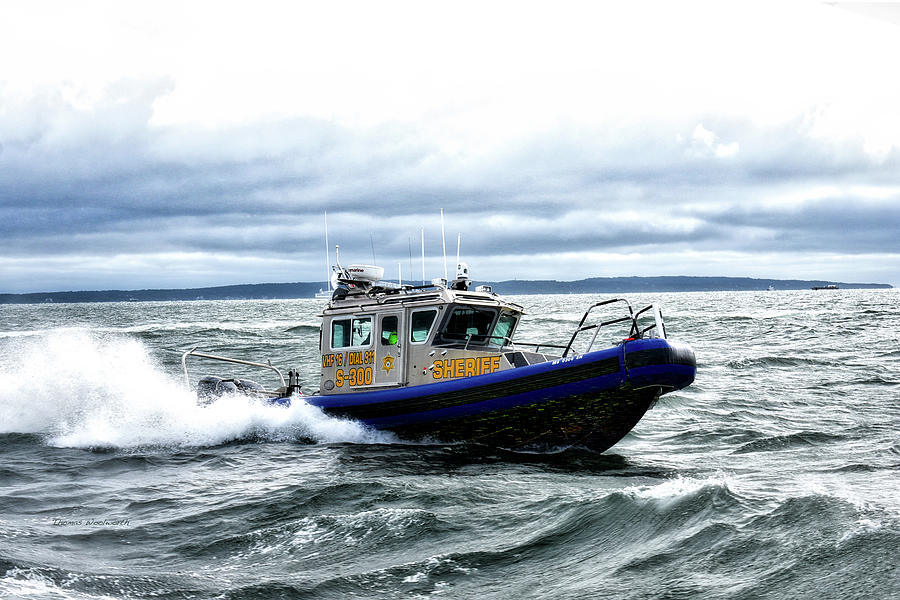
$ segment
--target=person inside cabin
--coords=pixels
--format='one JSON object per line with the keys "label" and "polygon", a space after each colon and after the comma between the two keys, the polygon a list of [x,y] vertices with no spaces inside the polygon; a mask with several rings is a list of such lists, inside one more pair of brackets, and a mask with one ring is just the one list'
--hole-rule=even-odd
{"label": "person inside cabin", "polygon": [[398,340],[397,330],[398,320],[396,316],[388,316],[383,318],[382,323],[382,328],[381,345],[396,345]]}

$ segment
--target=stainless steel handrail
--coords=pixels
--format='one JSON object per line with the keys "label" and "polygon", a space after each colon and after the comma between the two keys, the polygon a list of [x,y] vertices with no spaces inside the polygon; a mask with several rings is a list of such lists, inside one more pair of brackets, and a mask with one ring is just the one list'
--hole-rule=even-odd
{"label": "stainless steel handrail", "polygon": [[186,387],[190,389],[190,382],[186,362],[187,357],[191,356],[249,366],[267,369],[275,371],[281,380],[282,387],[286,387],[286,383],[280,369],[270,364],[259,363],[204,353],[195,352],[196,346],[190,350],[182,354],[182,363]]}
{"label": "stainless steel handrail", "polygon": [[[651,304],[634,314],[635,327],[637,331],[637,337],[643,337],[643,334],[651,330],[656,329],[656,336],[665,339],[667,335],[664,322],[661,311],[656,304]],[[654,321],[652,324],[642,329],[641,330],[638,324],[638,320],[642,314],[652,309]]]}
{"label": "stainless steel handrail", "polygon": [[[634,321],[634,311],[630,304],[627,300],[620,298],[616,298],[598,302],[588,308],[585,312],[579,324],[573,333],[562,356],[566,357],[571,349],[573,344],[579,333],[596,328],[596,330],[586,351],[590,351],[599,333],[599,329],[607,325],[630,320],[632,323],[632,332],[636,332],[636,325]],[[614,303],[621,302],[625,304],[628,309],[628,316],[597,324],[586,326],[584,324],[591,312],[596,308]]]}
{"label": "stainless steel handrail", "polygon": [[[587,309],[572,335],[563,355],[564,358],[572,350],[572,346],[580,333],[593,329],[595,330],[585,353],[590,351],[597,339],[600,329],[606,326],[622,322],[631,322],[629,338],[642,338],[648,332],[655,329],[655,337],[666,338],[665,326],[660,309],[654,303],[635,313],[629,302],[624,299],[617,298],[596,303]],[[616,302],[624,302],[628,309],[628,315],[622,317],[588,325],[584,325],[591,311],[598,307],[611,304]],[[639,317],[644,313],[653,310],[654,323],[642,329],[638,322]]]}
{"label": "stainless steel handrail", "polygon": [[508,342],[508,344],[504,343],[492,346],[490,344],[486,346],[487,349],[500,351],[504,348],[510,348],[515,349],[516,342],[515,342],[508,336],[497,336],[493,335],[489,336],[483,336],[476,334],[466,334],[466,343],[463,350],[467,350],[471,341],[475,336],[484,337],[486,344],[490,339],[492,344],[494,340],[498,339],[502,342]]}

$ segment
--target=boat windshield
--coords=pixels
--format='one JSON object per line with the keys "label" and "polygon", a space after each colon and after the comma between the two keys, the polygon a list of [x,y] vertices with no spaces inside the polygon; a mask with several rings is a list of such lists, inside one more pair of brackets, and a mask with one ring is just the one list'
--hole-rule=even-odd
{"label": "boat windshield", "polygon": [[517,320],[517,316],[509,313],[502,313],[495,327],[490,340],[491,345],[497,345],[501,346],[509,344],[511,340],[512,333],[515,327]]}
{"label": "boat windshield", "polygon": [[464,342],[469,344],[482,345],[488,341],[490,333],[497,311],[493,309],[469,306],[457,306],[453,310],[440,333],[440,343],[453,343]]}

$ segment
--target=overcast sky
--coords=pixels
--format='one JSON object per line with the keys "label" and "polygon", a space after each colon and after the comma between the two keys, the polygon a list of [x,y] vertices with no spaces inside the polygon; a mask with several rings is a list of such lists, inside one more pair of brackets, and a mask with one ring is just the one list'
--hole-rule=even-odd
{"label": "overcast sky", "polygon": [[900,7],[813,3],[728,3],[466,2],[3,2],[0,9],[0,292],[146,288],[324,280],[325,274],[324,211],[328,210],[329,242],[341,245],[342,262],[372,263],[373,251],[389,277],[420,275],[420,228],[424,226],[429,279],[442,274],[439,208],[444,208],[451,266],[461,232],[462,256],[479,280],[523,278],[577,279],[596,276],[715,275],[900,283]]}

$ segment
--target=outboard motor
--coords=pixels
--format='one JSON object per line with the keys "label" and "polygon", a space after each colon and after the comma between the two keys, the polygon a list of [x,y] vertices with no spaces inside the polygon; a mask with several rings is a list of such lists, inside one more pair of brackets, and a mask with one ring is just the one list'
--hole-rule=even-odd
{"label": "outboard motor", "polygon": [[210,404],[219,398],[223,394],[219,390],[219,385],[224,382],[223,378],[212,376],[205,376],[198,381],[197,388],[197,400],[199,405],[205,406]]}
{"label": "outboard motor", "polygon": [[233,381],[239,391],[245,393],[261,392],[265,392],[265,388],[260,384],[254,381],[247,379],[234,379]]}
{"label": "outboard motor", "polygon": [[244,393],[264,392],[265,388],[257,382],[247,379],[226,379],[215,376],[205,376],[198,381],[197,388],[197,396],[198,404],[202,406],[207,406],[227,394]]}

